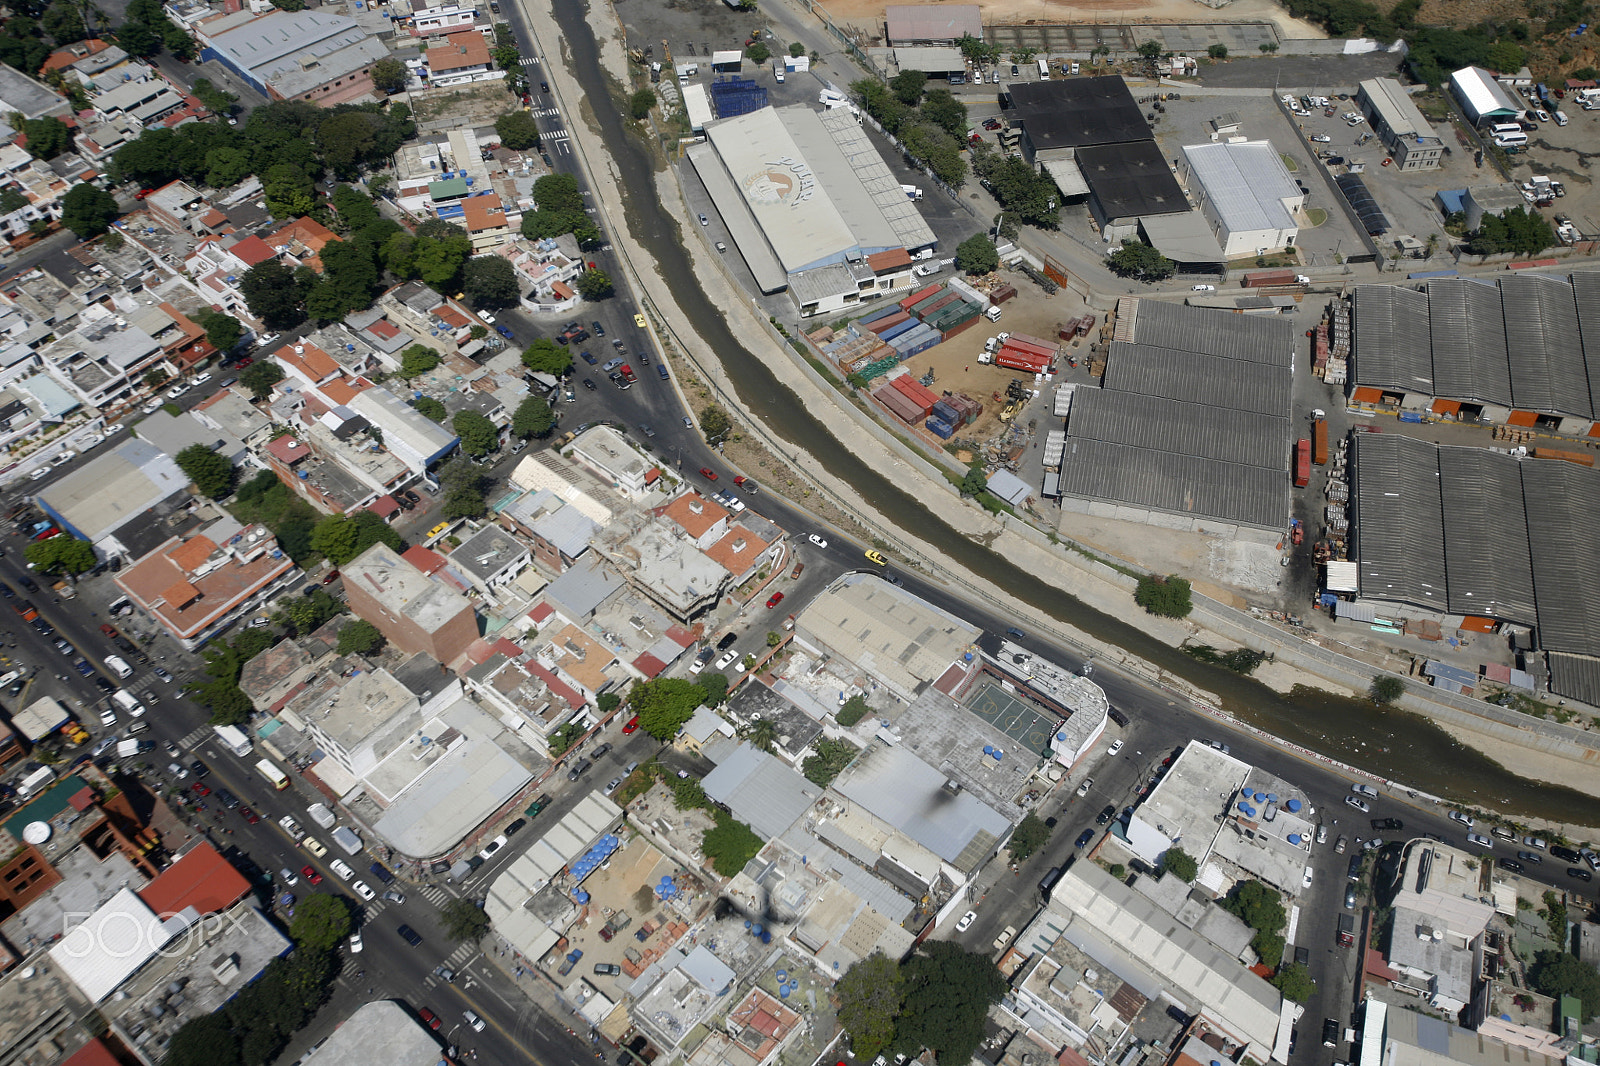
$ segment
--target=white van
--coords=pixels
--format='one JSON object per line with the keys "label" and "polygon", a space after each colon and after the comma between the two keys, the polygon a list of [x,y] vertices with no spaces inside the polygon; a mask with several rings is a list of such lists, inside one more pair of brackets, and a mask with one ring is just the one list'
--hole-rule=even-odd
{"label": "white van", "polygon": [[132,694],[124,690],[119,690],[112,695],[112,701],[125,711],[132,717],[137,718],[145,714],[145,708]]}
{"label": "white van", "polygon": [[104,659],[106,666],[114,672],[119,678],[126,679],[134,673],[132,669],[120,656],[112,655]]}
{"label": "white van", "polygon": [[1515,134],[1524,132],[1519,124],[1515,123],[1502,123],[1491,126],[1491,133],[1497,136],[1504,134]]}
{"label": "white van", "polygon": [[1563,127],[1568,124],[1568,118],[1561,110],[1556,110],[1551,112],[1553,119],[1558,127]]}
{"label": "white van", "polygon": [[1517,146],[1524,146],[1529,142],[1526,133],[1519,131],[1515,134],[1496,135],[1493,142],[1496,146],[1501,148]]}
{"label": "white van", "polygon": [[1041,80],[1049,80],[1050,72],[1049,63],[1047,59],[1042,58],[1037,61]]}

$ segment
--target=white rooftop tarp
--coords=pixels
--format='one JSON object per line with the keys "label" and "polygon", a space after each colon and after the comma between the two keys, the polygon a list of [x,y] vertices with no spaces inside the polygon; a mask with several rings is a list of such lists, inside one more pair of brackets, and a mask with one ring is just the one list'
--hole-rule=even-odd
{"label": "white rooftop tarp", "polygon": [[50,951],[52,959],[79,987],[91,1002],[98,1003],[114,992],[166,944],[174,933],[131,889],[123,888],[86,920],[66,934]]}

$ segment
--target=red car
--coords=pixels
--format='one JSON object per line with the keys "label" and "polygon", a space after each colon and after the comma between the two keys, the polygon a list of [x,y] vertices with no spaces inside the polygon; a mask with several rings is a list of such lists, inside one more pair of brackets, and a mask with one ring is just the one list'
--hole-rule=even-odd
{"label": "red car", "polygon": [[622,731],[624,735],[629,735],[636,731],[639,724],[639,720],[636,714],[625,724]]}
{"label": "red car", "polygon": [[767,600],[766,605],[769,609],[780,603],[784,598],[784,592],[776,592]]}
{"label": "red car", "polygon": [[430,1030],[438,1030],[441,1026],[441,1019],[427,1008],[419,1008],[418,1014],[421,1020],[427,1025]]}
{"label": "red car", "polygon": [[714,482],[718,479],[718,474],[709,467],[701,467],[699,473],[708,480]]}
{"label": "red car", "polygon": [[242,806],[238,809],[238,813],[246,820],[248,824],[257,824],[260,820],[259,816],[248,806]]}
{"label": "red car", "polygon": [[302,868],[301,873],[311,885],[320,885],[323,880],[322,875],[315,870],[312,866],[307,865]]}
{"label": "red car", "polygon": [[239,359],[235,364],[235,368],[240,369],[253,365],[253,358],[246,356]]}
{"label": "red car", "polygon": [[322,580],[322,585],[327,585],[338,579],[340,576],[340,571],[336,569],[329,572]]}
{"label": "red car", "polygon": [[31,538],[35,541],[40,541],[52,538],[61,532],[58,526],[52,526]]}
{"label": "red car", "polygon": [[208,786],[201,782],[195,782],[191,787],[192,792],[198,796],[205,796],[209,795],[211,791]]}

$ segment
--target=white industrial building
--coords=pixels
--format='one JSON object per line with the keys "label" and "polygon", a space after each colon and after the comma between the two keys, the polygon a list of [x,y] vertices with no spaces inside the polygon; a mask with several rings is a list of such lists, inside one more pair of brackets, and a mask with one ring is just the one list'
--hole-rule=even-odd
{"label": "white industrial building", "polygon": [[1228,259],[1279,251],[1293,246],[1299,232],[1295,214],[1303,208],[1305,194],[1297,187],[1272,144],[1268,140],[1184,146],[1180,173]]}
{"label": "white industrial building", "polygon": [[689,147],[688,156],[763,293],[785,291],[793,274],[835,264],[862,264],[868,256],[896,249],[915,250],[934,245],[934,235],[849,110],[819,112],[804,107],[768,108],[705,124],[707,141]]}
{"label": "white industrial building", "polygon": [[1487,71],[1479,67],[1469,66],[1453,72],[1450,78],[1450,89],[1470,121],[1477,127],[1490,122],[1502,122],[1515,120],[1522,114],[1523,108],[1513,100],[1504,87]]}

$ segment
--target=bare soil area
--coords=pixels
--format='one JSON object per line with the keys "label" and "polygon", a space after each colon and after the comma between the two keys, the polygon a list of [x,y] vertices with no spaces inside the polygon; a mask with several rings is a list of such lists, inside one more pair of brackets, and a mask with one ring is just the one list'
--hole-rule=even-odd
{"label": "bare soil area", "polygon": [[462,86],[420,90],[409,93],[409,102],[420,132],[440,132],[460,128],[492,125],[497,117],[521,106],[499,79]]}
{"label": "bare soil area", "polygon": [[[1045,23],[1137,23],[1274,22],[1285,39],[1322,39],[1328,35],[1315,25],[1292,17],[1274,0],[1239,0],[1216,9],[1191,0],[978,0],[984,24]],[[886,0],[825,0],[821,4],[836,23],[847,24],[871,36],[882,36]],[[1514,0],[1465,0],[1487,6],[1500,2],[1515,4]],[[1430,6],[1454,6],[1455,0],[1429,0]]]}

